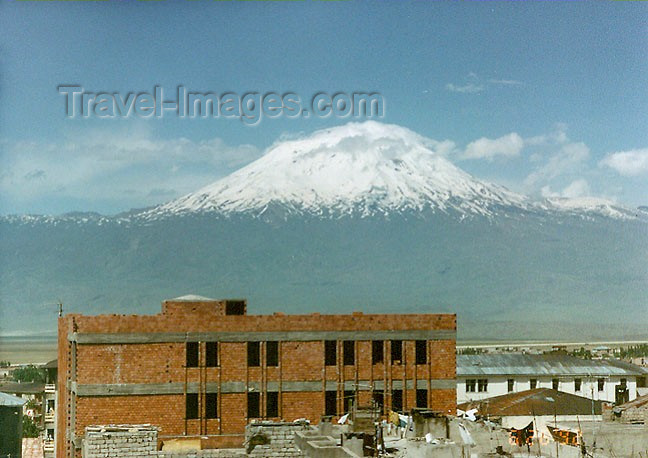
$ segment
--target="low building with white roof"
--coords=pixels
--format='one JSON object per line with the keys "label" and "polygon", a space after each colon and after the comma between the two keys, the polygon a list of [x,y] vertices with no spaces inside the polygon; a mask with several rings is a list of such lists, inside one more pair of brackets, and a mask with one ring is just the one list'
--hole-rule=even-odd
{"label": "low building with white roof", "polygon": [[539,355],[519,354],[479,354],[477,355],[457,355],[457,402],[462,403],[538,388],[549,388],[592,399],[621,404],[637,398],[637,379],[644,380],[648,373],[648,369],[615,359],[587,360],[560,354],[543,354]]}

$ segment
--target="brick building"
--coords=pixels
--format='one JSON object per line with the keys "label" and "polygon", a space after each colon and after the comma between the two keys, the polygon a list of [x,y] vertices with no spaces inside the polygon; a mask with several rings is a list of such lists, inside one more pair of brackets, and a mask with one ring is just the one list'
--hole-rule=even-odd
{"label": "brick building", "polygon": [[352,400],[362,406],[376,402],[388,409],[404,411],[414,407],[425,407],[446,413],[454,411],[456,405],[455,364],[456,316],[451,314],[416,314],[284,315],[247,315],[247,303],[242,300],[216,300],[195,296],[186,296],[163,302],[161,313],[156,315],[118,315],[88,316],[72,314],[59,318],[59,405],[57,423],[57,457],[79,456],[85,426],[95,424],[152,424],[160,427],[160,438],[196,436],[204,447],[241,446],[246,423],[254,419],[291,420],[304,417],[316,422],[323,415],[339,416],[347,411]]}

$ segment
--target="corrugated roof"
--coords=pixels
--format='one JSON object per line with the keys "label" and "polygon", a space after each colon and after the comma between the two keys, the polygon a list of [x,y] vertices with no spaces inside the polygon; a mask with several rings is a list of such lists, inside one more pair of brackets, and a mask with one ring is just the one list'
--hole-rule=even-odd
{"label": "corrugated roof", "polygon": [[548,388],[539,388],[528,390],[485,399],[480,401],[469,402],[461,404],[457,408],[466,411],[476,407],[481,416],[526,416],[565,415],[592,415],[592,409],[595,415],[600,415],[602,410],[602,402]]}
{"label": "corrugated roof", "polygon": [[19,397],[14,396],[0,391],[0,406],[16,407],[20,407],[24,405],[27,401]]}
{"label": "corrugated roof", "polygon": [[648,372],[642,367],[618,360],[586,360],[566,355],[552,354],[533,355],[523,354],[482,354],[478,355],[457,355],[456,361],[457,367],[457,376],[485,376],[516,375],[553,376],[621,376],[644,375]]}
{"label": "corrugated roof", "polygon": [[606,360],[610,364],[620,368],[626,369],[633,372],[638,372],[638,375],[648,375],[648,367],[645,367],[631,363],[626,361],[615,359],[608,359]]}

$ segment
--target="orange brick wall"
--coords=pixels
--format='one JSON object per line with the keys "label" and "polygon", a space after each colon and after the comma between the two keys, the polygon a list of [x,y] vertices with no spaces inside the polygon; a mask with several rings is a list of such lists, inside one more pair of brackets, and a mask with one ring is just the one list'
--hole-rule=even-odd
{"label": "orange brick wall", "polygon": [[[185,368],[185,343],[77,344],[69,342],[67,337],[71,332],[111,334],[115,333],[297,331],[325,331],[456,330],[456,315],[421,314],[417,315],[287,315],[225,316],[222,301],[192,303],[167,301],[163,305],[164,313],[152,316],[130,315],[87,316],[68,315],[59,319],[59,402],[57,456],[69,458],[72,448],[65,439],[69,423],[75,422],[74,435],[82,436],[86,425],[117,423],[150,423],[161,427],[160,436],[201,435],[210,444],[240,444],[247,421],[247,395],[243,393],[221,393],[218,398],[219,419],[185,420],[185,398],[183,394],[112,396],[76,396],[65,388],[69,379],[79,385],[177,383],[201,382],[201,394],[205,383],[243,382],[245,387],[254,381],[261,386],[261,413],[265,412],[265,388],[268,382],[320,382],[324,379],[335,382],[342,397],[344,382],[369,381],[370,385],[377,381],[389,387],[392,381],[445,380],[455,382],[455,339],[428,341],[427,364],[415,365],[415,342],[403,341],[403,361],[392,366],[389,340],[384,344],[384,363],[371,365],[371,341],[355,342],[355,365],[343,365],[342,342],[338,342],[337,366],[324,366],[324,343],[320,341],[284,341],[279,344],[280,367],[265,367],[266,344],[261,344],[261,367],[247,367],[247,344],[236,342],[219,342],[219,368],[205,368],[205,343],[200,344],[200,368]],[[316,422],[324,412],[324,394],[321,383],[316,391],[280,392],[280,419],[289,420],[304,417]],[[429,392],[429,407],[442,412],[454,411],[456,404],[455,389],[436,389]],[[406,389],[403,406],[408,409],[416,405],[416,389]],[[360,387],[358,403],[366,405],[372,400],[368,387]],[[73,370],[72,349],[76,345],[76,370]],[[385,403],[390,406],[391,390],[386,389]],[[204,396],[200,394],[200,412],[204,411]],[[340,398],[337,409],[343,410]]]}
{"label": "orange brick wall", "polygon": [[80,332],[93,333],[167,332],[177,332],[238,331],[243,332],[264,330],[265,331],[291,331],[308,330],[317,331],[334,330],[343,331],[372,330],[420,330],[441,329],[456,330],[456,314],[419,314],[357,315],[323,315],[319,314],[301,315],[264,315],[224,316],[216,312],[211,313],[205,312],[194,314],[189,313],[168,315],[163,314],[153,315],[104,315],[90,316],[73,314],[62,317],[63,320],[74,319]]}
{"label": "orange brick wall", "polygon": [[292,392],[288,393],[283,393],[283,419],[290,421],[300,418],[306,418],[316,423],[319,421],[319,417],[324,414],[324,395],[320,392],[316,393],[312,392]]}
{"label": "orange brick wall", "polygon": [[135,424],[148,423],[161,427],[160,435],[171,434],[176,431],[182,431],[184,427],[184,404],[182,396],[170,395],[156,395],[152,396],[114,396],[78,397],[76,409],[77,421],[76,434],[83,436],[85,425],[110,424]]}
{"label": "orange brick wall", "polygon": [[445,379],[446,378],[455,378],[456,372],[456,347],[454,341],[435,341],[429,343],[430,347],[430,351],[428,353],[430,361],[430,366],[435,378]]}
{"label": "orange brick wall", "polygon": [[316,342],[281,342],[282,375],[282,379],[288,381],[313,380],[321,380],[324,363],[324,345],[321,340]]}
{"label": "orange brick wall", "polygon": [[79,382],[88,384],[99,383],[149,383],[168,382],[180,380],[184,375],[183,367],[185,363],[185,345],[181,343],[166,343],[162,344],[133,345],[125,344],[97,345],[79,345],[77,352],[77,378]]}
{"label": "orange brick wall", "polygon": [[439,412],[443,412],[447,414],[454,414],[456,411],[456,389],[447,389],[445,390],[435,390],[430,402],[429,407],[430,409],[435,410]]}
{"label": "orange brick wall", "polygon": [[247,412],[247,404],[246,395],[244,394],[234,393],[236,394],[224,394],[221,398],[221,413],[223,433],[237,433],[242,434],[247,422],[246,418]]}
{"label": "orange brick wall", "polygon": [[245,375],[245,369],[247,366],[247,348],[245,343],[238,343],[224,342],[220,344],[220,358],[222,379],[226,381],[238,381],[244,379]]}

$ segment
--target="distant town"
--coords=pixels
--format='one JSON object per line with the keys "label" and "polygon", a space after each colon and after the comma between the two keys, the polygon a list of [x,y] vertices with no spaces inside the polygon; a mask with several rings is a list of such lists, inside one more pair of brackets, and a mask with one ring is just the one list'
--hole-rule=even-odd
{"label": "distant town", "polygon": [[[457,322],[455,314],[351,314],[252,315],[245,299],[218,300],[190,294],[163,302],[161,312],[155,315],[103,315],[63,314],[58,319],[58,340],[36,339],[36,352],[19,337],[0,354],[0,430],[2,434],[0,457],[248,457],[345,457],[368,456],[400,457],[473,456],[639,456],[648,450],[648,341],[586,342],[456,342]],[[53,342],[57,356],[47,361],[36,359],[46,357]]]}

